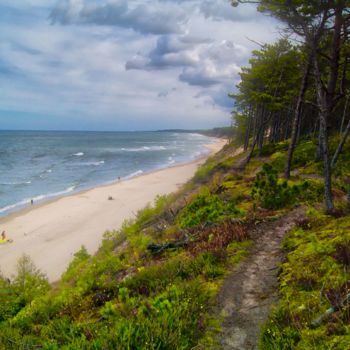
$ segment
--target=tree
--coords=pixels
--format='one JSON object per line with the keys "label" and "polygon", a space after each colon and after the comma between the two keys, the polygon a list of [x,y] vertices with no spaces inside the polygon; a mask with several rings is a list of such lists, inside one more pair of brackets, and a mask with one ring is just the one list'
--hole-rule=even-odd
{"label": "tree", "polygon": [[[300,123],[302,105],[305,95],[311,66],[314,76],[316,95],[316,103],[319,119],[319,150],[323,160],[324,172],[325,194],[324,192],[326,210],[330,212],[333,208],[332,187],[332,172],[328,142],[328,132],[334,111],[339,101],[344,95],[344,90],[346,79],[346,64],[348,60],[348,54],[341,55],[342,48],[346,45],[348,28],[350,22],[349,11],[345,0],[311,0],[306,2],[298,0],[270,0],[252,1],[238,0],[238,3],[257,3],[260,11],[269,13],[285,23],[290,32],[302,39],[306,50],[308,58],[305,65],[303,78],[301,82],[292,125],[292,134],[285,171],[285,177],[289,178],[292,159]],[[342,80],[340,78],[340,66],[343,66]],[[344,133],[345,139],[348,134]]]}

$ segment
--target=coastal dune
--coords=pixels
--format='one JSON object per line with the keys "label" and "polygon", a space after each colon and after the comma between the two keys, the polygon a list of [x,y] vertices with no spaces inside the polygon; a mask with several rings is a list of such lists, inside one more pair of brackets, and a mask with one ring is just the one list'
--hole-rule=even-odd
{"label": "coastal dune", "polygon": [[[90,253],[96,252],[101,242],[104,232],[120,228],[124,220],[133,218],[137,212],[148,204],[153,202],[157,195],[162,195],[170,193],[176,190],[193,176],[198,166],[204,162],[207,157],[204,157],[191,163],[175,166],[109,185],[101,186],[31,207],[12,214],[0,219],[0,231],[6,230],[7,236],[14,242],[0,245],[0,270],[4,275],[9,277],[15,273],[17,260],[23,254],[28,254],[40,270],[46,274],[51,282],[56,281],[65,270],[76,252],[84,245]],[[227,141],[221,140],[217,142],[206,146],[212,154],[220,150]],[[114,200],[107,200],[111,196]]]}

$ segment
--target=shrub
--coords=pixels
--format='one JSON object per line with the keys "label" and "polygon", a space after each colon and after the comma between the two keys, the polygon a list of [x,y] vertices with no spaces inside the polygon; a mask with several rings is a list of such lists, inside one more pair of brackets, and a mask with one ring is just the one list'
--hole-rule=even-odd
{"label": "shrub", "polygon": [[313,203],[321,200],[323,193],[323,184],[316,180],[305,180],[299,183],[290,186],[286,180],[282,181],[278,179],[278,171],[270,164],[264,164],[261,172],[258,173],[251,193],[252,196],[258,204],[267,209],[279,209],[288,206],[294,205],[300,202],[308,202]]}
{"label": "shrub", "polygon": [[179,216],[179,221],[180,227],[184,228],[191,227],[195,226],[207,221],[212,222],[217,222],[223,219],[227,215],[231,214],[236,215],[240,214],[240,211],[235,206],[234,202],[225,203],[218,195],[212,194],[207,190],[204,190],[193,199],[182,211]]}
{"label": "shrub", "polygon": [[36,297],[41,296],[47,292],[49,288],[49,284],[46,276],[37,269],[31,259],[28,255],[24,255],[18,260],[17,267],[17,273],[13,281],[11,281],[0,275],[0,322],[14,316],[23,308],[28,304],[32,302]]}
{"label": "shrub", "polygon": [[294,186],[292,187],[288,186],[287,181],[283,181],[281,184],[278,180],[278,171],[269,164],[264,164],[261,172],[258,173],[252,191],[252,197],[263,207],[267,209],[278,209],[291,204],[295,200],[295,196],[298,191],[298,188]]}

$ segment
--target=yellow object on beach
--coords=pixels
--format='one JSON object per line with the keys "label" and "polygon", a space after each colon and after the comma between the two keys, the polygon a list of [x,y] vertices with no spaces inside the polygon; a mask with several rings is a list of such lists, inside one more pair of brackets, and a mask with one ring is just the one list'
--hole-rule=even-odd
{"label": "yellow object on beach", "polygon": [[0,244],[4,244],[9,242],[9,240],[7,239],[0,239]]}

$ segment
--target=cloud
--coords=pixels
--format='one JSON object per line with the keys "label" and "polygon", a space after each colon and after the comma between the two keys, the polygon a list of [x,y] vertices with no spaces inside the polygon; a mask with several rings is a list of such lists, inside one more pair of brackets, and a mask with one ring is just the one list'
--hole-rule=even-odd
{"label": "cloud", "polygon": [[154,69],[160,69],[176,67],[193,66],[199,62],[198,49],[201,45],[207,44],[212,42],[212,40],[204,38],[195,37],[188,35],[177,36],[171,35],[163,35],[158,38],[156,44],[155,48],[145,55],[139,54],[134,55],[131,59],[127,61],[125,67],[127,70],[132,69],[145,69],[149,70]]}
{"label": "cloud", "polygon": [[234,76],[238,76],[239,69],[238,63],[246,61],[249,54],[249,50],[228,40],[217,42],[209,39],[186,36],[161,36],[158,40],[155,48],[145,55],[138,54],[126,62],[126,69],[151,70],[181,67],[182,71],[178,76],[180,81],[193,85],[207,87],[229,81],[233,81]]}
{"label": "cloud", "polygon": [[224,1],[220,0],[201,0],[199,8],[200,12],[204,15],[205,18],[209,18],[217,21],[224,20],[236,22],[247,21],[256,21],[256,8],[254,5],[246,4],[233,8],[228,0]]}
{"label": "cloud", "polygon": [[199,63],[193,67],[185,67],[179,77],[180,80],[191,85],[195,85],[204,87],[213,85],[229,83],[233,84],[234,79],[237,79],[240,68],[239,63],[245,61],[249,53],[245,48],[235,44],[230,41],[225,40],[219,43],[214,43],[209,45],[199,53]]}
{"label": "cloud", "polygon": [[131,29],[143,34],[160,34],[179,33],[183,32],[183,27],[189,18],[186,13],[181,7],[170,5],[163,6],[155,2],[155,5],[150,3],[148,5],[140,3],[132,8],[127,0],[122,0],[91,2],[80,0],[61,0],[51,12],[50,17],[53,23],[68,24],[89,24],[115,26]]}
{"label": "cloud", "polygon": [[246,35],[260,42],[271,41],[276,35],[272,32],[275,23],[258,13],[250,16],[250,7],[244,6],[232,9],[225,0],[115,0],[20,0],[3,0],[0,5],[4,20],[0,21],[1,40],[0,79],[2,90],[0,97],[0,123],[8,127],[21,125],[20,120],[31,128],[49,127],[60,128],[121,130],[190,127],[197,128],[228,124],[233,101],[227,98],[227,93],[233,90],[239,78],[237,74],[240,66],[246,64],[251,50],[255,45],[247,40]]}

